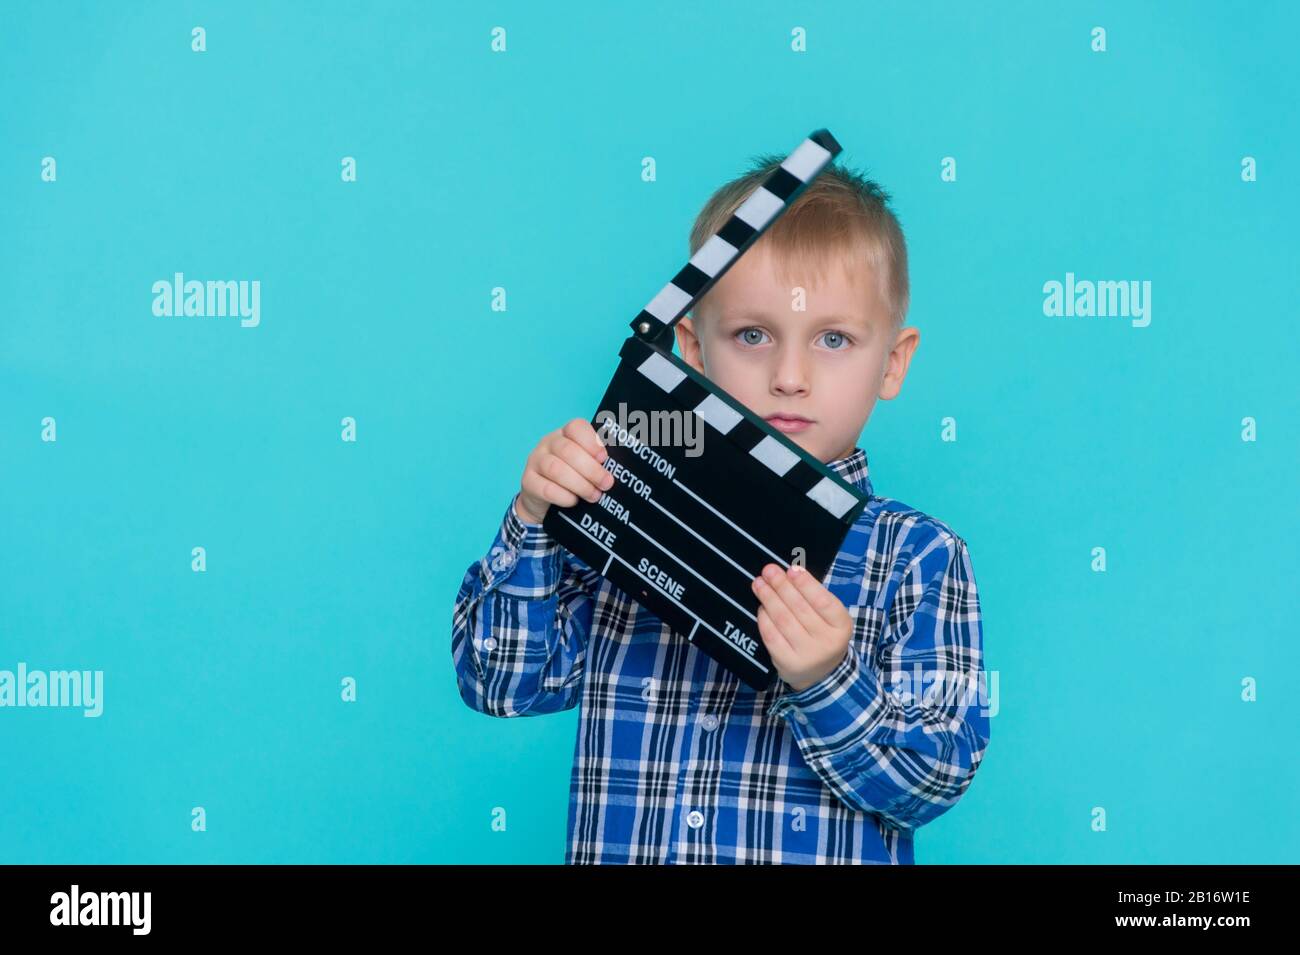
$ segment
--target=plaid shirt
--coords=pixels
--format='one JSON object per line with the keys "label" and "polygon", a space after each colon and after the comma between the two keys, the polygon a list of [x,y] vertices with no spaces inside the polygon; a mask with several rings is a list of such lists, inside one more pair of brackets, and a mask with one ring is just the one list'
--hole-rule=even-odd
{"label": "plaid shirt", "polygon": [[460,695],[475,710],[498,717],[542,715],[580,706],[569,805],[566,863],[913,863],[913,831],[952,807],[970,784],[989,740],[977,591],[966,543],[943,523],[895,500],[872,495],[865,452],[859,448],[828,465],[871,496],[823,582],[844,604],[854,621],[850,647],[842,662],[817,683],[797,693],[781,679],[762,692],[753,690],[549,537],[541,525],[521,522],[511,504],[487,556],[472,564],[462,580],[454,609],[451,648]]}

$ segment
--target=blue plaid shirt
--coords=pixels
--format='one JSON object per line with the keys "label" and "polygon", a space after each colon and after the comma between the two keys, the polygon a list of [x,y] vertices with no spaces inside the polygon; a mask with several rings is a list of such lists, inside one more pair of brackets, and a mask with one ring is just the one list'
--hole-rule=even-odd
{"label": "blue plaid shirt", "polygon": [[871,496],[823,582],[842,601],[854,619],[850,647],[842,662],[819,682],[796,693],[782,679],[763,692],[752,689],[532,524],[519,520],[512,500],[488,554],[468,567],[455,602],[451,648],[460,695],[476,711],[499,717],[542,715],[580,706],[569,802],[566,863],[913,863],[913,831],[952,807],[971,783],[989,740],[978,597],[966,543],[945,524],[895,500],[872,495],[865,452],[859,448],[828,465]]}

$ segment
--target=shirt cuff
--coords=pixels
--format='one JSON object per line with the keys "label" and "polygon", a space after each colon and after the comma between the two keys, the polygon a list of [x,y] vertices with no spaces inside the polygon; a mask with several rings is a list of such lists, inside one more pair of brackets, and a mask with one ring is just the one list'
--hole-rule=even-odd
{"label": "shirt cuff", "polygon": [[523,521],[516,512],[516,502],[520,494],[516,493],[509,506],[502,527],[503,544],[528,555],[543,556],[559,549],[558,543],[546,533],[543,523],[531,523]]}
{"label": "shirt cuff", "polygon": [[516,495],[511,500],[489,552],[481,561],[482,576],[486,588],[491,589],[519,575],[518,583],[526,592],[528,596],[541,597],[549,596],[558,585],[562,571],[561,546],[544,529],[542,523],[529,523],[520,519],[515,510]]}
{"label": "shirt cuff", "polygon": [[882,687],[874,671],[861,665],[857,650],[850,644],[841,662],[819,681],[797,692],[785,685],[785,691],[769,706],[768,713],[772,717],[791,716],[790,726],[801,745],[842,742],[845,737],[860,737],[869,732],[884,718],[887,706]]}

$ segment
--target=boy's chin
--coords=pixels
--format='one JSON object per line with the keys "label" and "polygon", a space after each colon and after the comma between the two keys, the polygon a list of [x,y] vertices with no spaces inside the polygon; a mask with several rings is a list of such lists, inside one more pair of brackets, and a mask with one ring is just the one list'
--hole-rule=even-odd
{"label": "boy's chin", "polygon": [[806,434],[784,434],[783,436],[810,455],[825,463],[828,459],[825,455],[820,442],[816,438]]}

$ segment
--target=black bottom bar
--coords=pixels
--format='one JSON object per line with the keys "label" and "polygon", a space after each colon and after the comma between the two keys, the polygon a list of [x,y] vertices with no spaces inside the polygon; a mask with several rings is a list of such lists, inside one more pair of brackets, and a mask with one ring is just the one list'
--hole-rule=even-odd
{"label": "black bottom bar", "polygon": [[[718,931],[737,936],[779,922],[816,940],[826,931],[862,942],[895,935],[942,946],[991,928],[1016,936],[1055,931],[1065,935],[1132,934],[1184,940],[1193,934],[1230,944],[1252,932],[1293,926],[1295,866],[927,866],[803,867],[311,866],[0,866],[0,921],[6,944],[36,936],[41,943],[72,935],[76,944],[143,938],[201,942],[284,939],[332,942],[388,938],[405,929],[477,934],[459,941],[496,948],[502,937],[590,938],[583,930],[607,928],[616,933],[600,940],[616,943],[654,928],[665,946],[678,947],[683,933],[707,920]],[[87,894],[149,892],[149,934],[134,934],[132,925],[51,925],[59,893],[70,897],[74,884],[84,913]]]}

